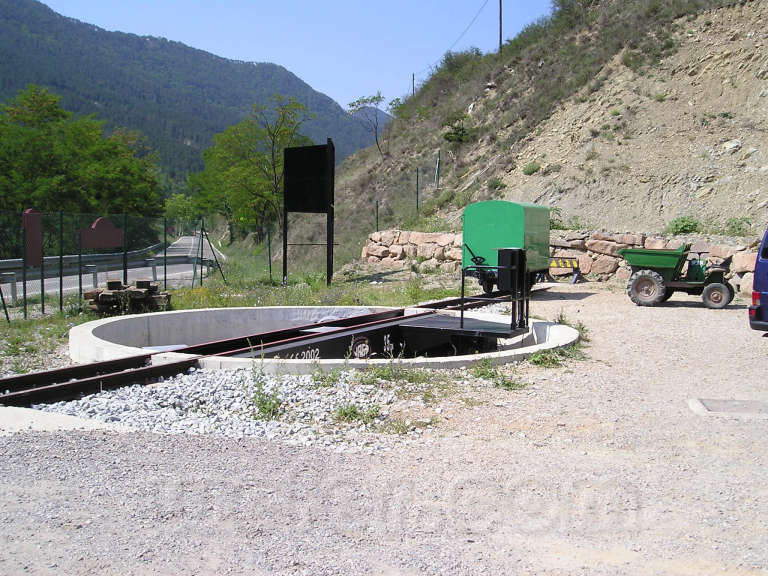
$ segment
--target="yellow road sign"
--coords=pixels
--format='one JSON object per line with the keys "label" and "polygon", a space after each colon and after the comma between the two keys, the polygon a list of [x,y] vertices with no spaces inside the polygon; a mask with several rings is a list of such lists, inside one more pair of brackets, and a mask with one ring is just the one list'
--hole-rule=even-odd
{"label": "yellow road sign", "polygon": [[578,259],[576,258],[560,257],[562,258],[550,258],[550,262],[549,267],[552,268],[571,269],[575,269],[579,268]]}

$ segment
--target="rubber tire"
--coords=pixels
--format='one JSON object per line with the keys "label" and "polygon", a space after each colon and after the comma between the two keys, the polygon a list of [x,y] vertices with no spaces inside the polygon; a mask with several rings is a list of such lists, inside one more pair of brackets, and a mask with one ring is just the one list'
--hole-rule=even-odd
{"label": "rubber tire", "polygon": [[653,270],[640,270],[631,275],[627,285],[627,294],[634,303],[639,306],[654,306],[663,301],[666,291],[664,281],[662,276]]}
{"label": "rubber tire", "polygon": [[494,280],[490,278],[484,278],[479,281],[485,294],[490,294],[493,292],[494,284]]}
{"label": "rubber tire", "polygon": [[728,282],[726,282],[725,285],[726,286],[728,290],[730,295],[729,297],[728,304],[730,304],[733,300],[735,296],[735,290],[732,285]]}
{"label": "rubber tire", "polygon": [[725,284],[719,283],[711,283],[704,287],[702,294],[702,299],[706,307],[713,309],[720,309],[724,308],[729,304],[730,292]]}
{"label": "rubber tire", "polygon": [[664,302],[668,301],[675,292],[675,290],[670,288],[666,288],[666,291],[664,297],[662,298],[662,302]]}

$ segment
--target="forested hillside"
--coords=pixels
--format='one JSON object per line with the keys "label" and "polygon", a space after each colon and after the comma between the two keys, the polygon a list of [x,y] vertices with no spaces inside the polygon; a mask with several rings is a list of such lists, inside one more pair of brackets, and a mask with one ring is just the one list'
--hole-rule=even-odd
{"label": "forested hillside", "polygon": [[253,103],[264,104],[275,94],[296,98],[316,116],[304,126],[306,135],[318,143],[333,137],[339,160],[373,142],[373,135],[329,97],[317,92],[289,71],[275,64],[231,61],[166,39],[106,31],[94,26],[61,16],[36,0],[0,0],[0,101],[6,102],[30,84],[46,87],[61,97],[61,107],[81,115],[94,113],[106,122],[107,130],[122,127],[141,131],[159,154],[160,165],[172,181],[183,181],[187,172],[202,169],[201,151],[212,143],[212,136],[249,115]]}

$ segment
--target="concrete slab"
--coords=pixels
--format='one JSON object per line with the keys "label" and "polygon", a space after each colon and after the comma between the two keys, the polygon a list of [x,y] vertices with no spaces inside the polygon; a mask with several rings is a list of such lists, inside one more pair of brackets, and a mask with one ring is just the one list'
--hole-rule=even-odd
{"label": "concrete slab", "polygon": [[84,419],[72,416],[42,411],[26,408],[0,406],[0,436],[6,436],[14,433],[28,431],[95,430],[130,431],[130,428],[88,419]]}

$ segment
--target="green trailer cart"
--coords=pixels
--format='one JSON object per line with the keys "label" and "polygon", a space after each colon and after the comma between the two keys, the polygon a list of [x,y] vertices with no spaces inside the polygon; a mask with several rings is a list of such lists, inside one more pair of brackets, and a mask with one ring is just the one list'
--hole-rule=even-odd
{"label": "green trailer cart", "polygon": [[[529,286],[534,283],[537,274],[549,271],[549,208],[529,203],[519,203],[504,201],[486,201],[469,204],[464,210],[462,225],[463,243],[462,266],[498,266],[498,250],[504,248],[525,249]],[[483,269],[473,273],[486,293],[490,293],[498,282],[496,269]]]}
{"label": "green trailer cart", "polygon": [[667,300],[677,291],[701,296],[705,306],[712,308],[723,308],[731,302],[735,293],[733,287],[724,279],[730,267],[731,256],[718,265],[707,267],[706,259],[691,258],[690,244],[685,244],[674,250],[624,248],[618,252],[631,267],[632,273],[627,285],[627,293],[632,301],[639,306],[653,306]]}

